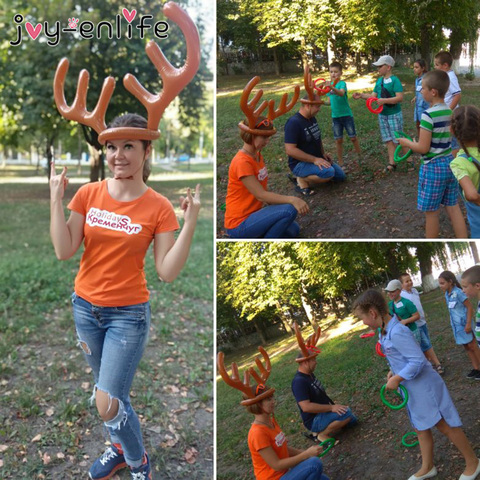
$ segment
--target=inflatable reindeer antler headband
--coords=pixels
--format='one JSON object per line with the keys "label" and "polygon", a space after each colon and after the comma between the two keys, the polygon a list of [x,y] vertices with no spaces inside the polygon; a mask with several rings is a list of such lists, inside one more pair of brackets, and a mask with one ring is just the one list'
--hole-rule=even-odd
{"label": "inflatable reindeer antler headband", "polygon": [[316,96],[314,90],[314,83],[311,76],[308,65],[306,65],[304,69],[304,86],[309,98],[307,99],[299,99],[304,104],[315,105],[324,104],[323,100],[320,99],[318,95]]}
{"label": "inflatable reindeer antler headband", "polygon": [[148,92],[132,74],[126,74],[123,81],[126,89],[144,105],[148,113],[148,125],[146,129],[130,127],[107,128],[105,121],[105,113],[115,87],[115,81],[113,77],[107,77],[104,82],[98,102],[94,110],[90,112],[86,110],[86,98],[89,80],[89,73],[85,69],[80,72],[76,94],[72,107],[67,105],[64,94],[64,84],[69,65],[68,58],[63,58],[58,64],[54,80],[54,96],[57,107],[62,116],[68,120],[72,120],[93,128],[99,135],[98,140],[102,144],[111,139],[153,140],[159,137],[158,125],[165,109],[193,78],[198,70],[200,62],[200,43],[197,28],[187,13],[174,2],[170,2],[164,5],[163,10],[166,17],[177,23],[185,36],[187,48],[187,56],[184,66],[178,69],[173,67],[166,58],[161,50],[153,40],[147,43],[145,50],[148,56],[158,71],[163,81],[163,91],[156,95]]}
{"label": "inflatable reindeer antler headband", "polygon": [[[285,93],[282,97],[279,107],[275,110],[275,102],[273,99],[268,101],[264,100],[256,110],[255,108],[263,94],[262,88],[257,92],[253,99],[248,103],[249,96],[253,89],[260,80],[259,75],[250,80],[244,89],[240,101],[240,105],[242,110],[245,114],[249,125],[246,125],[245,121],[241,121],[238,125],[240,129],[253,135],[270,136],[275,134],[276,130],[271,123],[275,119],[291,110],[296,103],[300,93],[299,85],[294,87],[294,94],[290,102],[287,104],[288,93]],[[268,105],[268,112],[265,126],[273,128],[265,130],[257,128],[258,118]]]}
{"label": "inflatable reindeer antler headband", "polygon": [[[231,376],[228,375],[224,365],[224,356],[223,352],[218,352],[218,370],[224,381],[230,386],[244,393],[248,398],[242,401],[241,404],[246,406],[255,404],[266,398],[271,396],[275,392],[274,388],[266,389],[265,384],[271,372],[271,365],[269,357],[266,351],[260,345],[258,348],[264,359],[265,363],[265,368],[259,357],[254,358],[260,374],[259,376],[252,366],[245,370],[243,384],[240,379],[237,365],[234,361],[231,366],[232,372]],[[258,382],[256,391],[250,386],[250,375]]]}
{"label": "inflatable reindeer antler headband", "polygon": [[320,352],[320,351],[316,346],[321,334],[321,331],[319,327],[317,327],[313,334],[309,336],[306,342],[304,342],[301,332],[298,327],[297,323],[295,321],[294,327],[298,344],[303,355],[303,357],[296,358],[296,361],[300,363],[311,359],[316,357]]}

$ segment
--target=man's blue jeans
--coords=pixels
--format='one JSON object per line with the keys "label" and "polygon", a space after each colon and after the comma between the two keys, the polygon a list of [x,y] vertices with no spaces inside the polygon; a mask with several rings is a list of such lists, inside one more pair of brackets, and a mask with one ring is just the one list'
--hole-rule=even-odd
{"label": "man's blue jeans", "polygon": [[326,168],[321,168],[313,163],[305,162],[298,162],[298,164],[293,168],[292,173],[296,176],[302,178],[315,175],[323,179],[332,179],[333,182],[342,182],[346,180],[346,175],[340,166],[334,163],[332,163],[330,167]]}
{"label": "man's blue jeans", "polygon": [[282,204],[280,205],[271,205],[263,208],[253,213],[239,225],[235,228],[226,230],[228,235],[232,238],[297,238],[300,228],[298,224],[294,221],[297,215],[297,210],[292,204]]}
{"label": "man's blue jeans", "polygon": [[135,372],[145,349],[150,325],[150,302],[122,307],[102,307],[93,305],[73,292],[72,297],[73,312],[78,340],[87,361],[93,372],[95,383],[95,388],[108,393],[109,398],[114,398],[118,400],[118,413],[113,419],[105,423],[110,435],[112,443],[117,443],[121,444],[127,464],[133,467],[137,467],[141,465],[145,451],[138,418],[130,403],[129,393]]}
{"label": "man's blue jeans", "polygon": [[295,466],[286,473],[279,478],[282,480],[329,480],[329,477],[322,473],[323,471],[323,466],[320,458],[316,457],[312,457]]}

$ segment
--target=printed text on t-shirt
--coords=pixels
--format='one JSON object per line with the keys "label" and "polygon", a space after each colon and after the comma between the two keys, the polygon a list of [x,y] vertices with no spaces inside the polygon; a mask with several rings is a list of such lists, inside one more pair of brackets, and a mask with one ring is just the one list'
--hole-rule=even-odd
{"label": "printed text on t-shirt", "polygon": [[130,235],[133,234],[138,234],[142,229],[142,225],[131,223],[130,217],[123,215],[118,215],[112,212],[91,207],[87,213],[86,222],[92,227],[98,226],[99,227],[117,231],[124,232]]}
{"label": "printed text on t-shirt", "polygon": [[282,432],[280,432],[275,438],[275,442],[278,447],[281,447],[284,443],[286,438],[284,433]]}

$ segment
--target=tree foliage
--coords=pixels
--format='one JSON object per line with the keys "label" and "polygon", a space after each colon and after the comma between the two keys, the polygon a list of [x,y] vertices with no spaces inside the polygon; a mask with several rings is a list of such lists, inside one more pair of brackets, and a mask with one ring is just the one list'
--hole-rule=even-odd
{"label": "tree foliage", "polygon": [[329,41],[336,52],[355,54],[361,53],[370,56],[400,48],[414,50],[413,45],[419,46],[423,57],[429,58],[431,52],[444,48],[449,42],[454,58],[458,58],[462,44],[476,39],[479,25],[480,2],[476,0],[400,0],[393,2],[389,0],[334,0],[327,2],[311,0],[220,0],[217,15],[220,28],[218,33],[224,44],[255,50],[248,42],[243,41],[242,32],[248,31],[248,38],[257,41],[270,48],[288,43],[295,45],[296,53],[306,58],[307,53],[315,49],[326,50]]}
{"label": "tree foliage", "polygon": [[317,311],[321,303],[338,300],[348,303],[349,298],[372,286],[383,285],[390,279],[397,278],[404,271],[418,272],[419,268],[424,276],[431,274],[433,262],[445,266],[450,258],[455,259],[470,248],[467,242],[455,242],[451,243],[435,242],[255,242],[218,243],[217,280],[217,322],[219,326],[228,326],[241,320],[250,321],[265,315],[276,318],[283,318],[287,309],[301,310],[307,304]]}
{"label": "tree foliage", "polygon": [[[67,57],[71,63],[65,83],[65,94],[68,105],[72,102],[76,91],[78,75],[83,67],[90,72],[89,93],[87,97],[87,107],[90,111],[95,107],[105,77],[112,75],[116,81],[116,87],[106,113],[107,123],[118,115],[128,112],[135,112],[146,116],[146,110],[138,100],[125,90],[122,80],[126,73],[133,73],[147,90],[156,93],[162,90],[162,80],[155,67],[145,54],[145,45],[153,37],[173,67],[180,67],[185,63],[186,49],[184,37],[179,27],[169,20],[168,38],[154,38],[153,29],[146,30],[143,40],[134,27],[131,38],[127,38],[127,22],[123,21],[120,39],[114,34],[110,40],[104,29],[100,38],[95,34],[92,39],[81,38],[78,34],[62,33],[60,42],[55,46],[48,46],[42,33],[35,41],[27,35],[23,26],[23,43],[17,47],[9,45],[17,36],[15,24],[12,20],[15,13],[21,13],[25,20],[35,25],[48,21],[51,27],[58,18],[64,28],[66,19],[73,16],[78,17],[81,22],[89,21],[96,25],[101,21],[107,21],[114,25],[116,16],[125,7],[131,9],[136,8],[139,13],[133,24],[137,23],[140,16],[151,15],[152,19],[146,22],[151,24],[164,19],[162,2],[134,2],[115,0],[94,3],[84,0],[75,2],[55,0],[47,1],[33,0],[27,4],[21,1],[12,1],[0,16],[0,72],[1,78],[0,103],[3,107],[0,128],[7,130],[7,134],[0,141],[4,145],[22,146],[28,150],[30,143],[36,139],[50,148],[59,136],[70,135],[71,130],[79,128],[72,122],[68,123],[58,113],[53,100],[52,82],[56,66],[62,57]],[[200,17],[196,22],[202,39],[201,43],[203,54],[199,72],[168,108],[159,128],[164,132],[168,129],[172,148],[178,152],[195,153],[203,129],[206,145],[212,146],[213,115],[211,95],[206,96],[206,82],[211,81],[213,77],[205,62],[208,57],[205,51],[213,46],[204,36],[212,33],[205,31]],[[99,149],[96,132],[85,128],[85,136],[88,143]],[[154,144],[161,151],[165,151],[165,136]],[[15,118],[19,125],[16,129],[11,127],[11,118]],[[178,1],[185,6],[192,2]]]}

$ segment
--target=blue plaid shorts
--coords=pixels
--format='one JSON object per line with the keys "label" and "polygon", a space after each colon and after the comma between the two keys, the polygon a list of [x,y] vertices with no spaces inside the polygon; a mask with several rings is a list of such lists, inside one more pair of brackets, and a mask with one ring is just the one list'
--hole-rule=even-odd
{"label": "blue plaid shorts", "polygon": [[439,209],[441,205],[448,206],[453,206],[457,204],[459,191],[458,183],[450,168],[450,163],[453,159],[452,154],[447,156],[437,158],[421,166],[418,187],[417,209],[422,212],[435,211]]}
{"label": "blue plaid shorts", "polygon": [[381,136],[383,142],[393,141],[393,143],[398,144],[398,142],[394,135],[394,132],[397,131],[401,132],[403,129],[403,115],[402,111],[392,115],[378,115],[379,120],[379,124]]}

